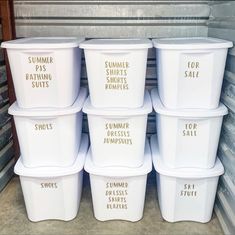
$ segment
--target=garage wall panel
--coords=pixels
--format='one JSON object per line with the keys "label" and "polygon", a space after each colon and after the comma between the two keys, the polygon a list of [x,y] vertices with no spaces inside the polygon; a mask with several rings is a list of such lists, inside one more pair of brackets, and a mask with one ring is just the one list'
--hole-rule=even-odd
{"label": "garage wall panel", "polygon": [[[222,176],[220,180],[218,190],[215,210],[220,221],[225,234],[235,234],[235,207],[233,207],[235,195],[235,147],[235,49],[233,48],[229,50],[226,65],[226,70],[224,75],[224,79],[221,100],[229,109],[229,114],[224,119],[220,143],[219,145],[218,154],[225,168],[225,175]],[[208,25],[209,27],[208,32],[209,36],[222,38],[235,42],[235,1],[226,1],[223,3],[215,3],[212,7],[211,16]]]}

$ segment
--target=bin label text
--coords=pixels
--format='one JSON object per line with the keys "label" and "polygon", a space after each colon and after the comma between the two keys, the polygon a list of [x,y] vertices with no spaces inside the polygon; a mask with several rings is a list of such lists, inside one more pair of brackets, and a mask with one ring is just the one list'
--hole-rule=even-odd
{"label": "bin label text", "polygon": [[197,192],[195,184],[185,184],[184,183],[183,188],[184,189],[180,190],[180,196],[183,197],[195,197],[197,196]]}
{"label": "bin label text", "polygon": [[52,73],[54,70],[52,66],[54,66],[54,58],[50,56],[27,56],[26,58],[29,71],[25,73],[25,80],[31,82],[31,87],[34,88],[49,88],[50,86],[50,82],[51,82],[53,78],[53,74]]}
{"label": "bin label text", "polygon": [[104,62],[105,66],[105,73],[106,79],[105,86],[105,90],[127,90],[129,89],[128,84],[127,77],[130,66],[129,62],[125,61],[106,61]]}
{"label": "bin label text", "polygon": [[115,123],[107,122],[109,123],[105,123],[105,134],[106,132],[103,142],[105,144],[111,144],[128,145],[132,145],[132,140],[130,130],[130,124],[127,122],[119,122]]}
{"label": "bin label text", "polygon": [[182,132],[182,135],[185,136],[190,137],[188,136],[194,137],[192,136],[197,136],[197,130],[198,126],[197,123],[186,123],[184,126],[184,128]]}
{"label": "bin label text", "polygon": [[126,182],[107,182],[106,185],[105,196],[107,201],[106,208],[109,210],[114,210],[112,209],[120,210],[120,209],[124,210],[128,209],[127,201],[128,189],[128,183]]}

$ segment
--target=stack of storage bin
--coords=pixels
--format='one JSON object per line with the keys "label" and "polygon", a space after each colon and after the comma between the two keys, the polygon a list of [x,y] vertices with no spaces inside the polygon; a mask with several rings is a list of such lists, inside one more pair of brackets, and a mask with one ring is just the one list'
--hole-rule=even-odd
{"label": "stack of storage bin", "polygon": [[147,175],[151,170],[151,156],[148,141],[146,141],[146,136],[147,116],[152,110],[151,98],[149,94],[145,89],[145,80],[148,48],[152,47],[151,41],[147,39],[92,39],[81,44],[80,46],[85,49],[85,55],[88,77],[90,96],[85,102],[83,110],[88,115],[88,119],[91,147],[85,165],[85,170],[90,173],[90,178],[94,212],[95,217],[100,221],[119,219],[123,220],[136,221],[141,219],[143,215],[145,192]]}
{"label": "stack of storage bin", "polygon": [[23,192],[28,216],[31,221],[38,221],[48,219],[70,220],[74,218],[78,211],[81,196],[83,168],[88,147],[88,136],[82,136],[82,110],[83,104],[87,96],[87,90],[80,87],[81,53],[79,45],[84,39],[70,38],[26,38],[2,43],[2,47],[7,48],[17,100],[9,109],[9,113],[13,115],[15,123],[21,151],[21,156],[15,167],[15,173],[19,175]]}
{"label": "stack of storage bin", "polygon": [[211,218],[219,175],[223,174],[224,170],[220,160],[216,159],[218,143],[219,139],[223,116],[227,114],[227,108],[219,102],[227,52],[228,47],[232,47],[232,43],[227,41],[211,38],[178,38],[176,39],[153,39],[154,47],[157,48],[156,53],[158,81],[158,89],[152,90],[151,94],[154,108],[156,112],[157,135],[151,137],[151,145],[153,157],[153,161],[157,175],[158,199],[162,215],[165,220],[172,222],[185,220],[189,220],[207,223]]}

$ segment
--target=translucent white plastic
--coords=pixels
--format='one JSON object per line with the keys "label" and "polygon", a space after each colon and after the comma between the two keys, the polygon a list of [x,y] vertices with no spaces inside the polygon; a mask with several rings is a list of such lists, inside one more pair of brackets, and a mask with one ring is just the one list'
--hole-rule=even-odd
{"label": "translucent white plastic", "polygon": [[158,201],[162,216],[167,222],[188,221],[193,221],[205,223],[209,222],[211,218],[213,210],[219,176],[224,173],[224,169],[219,159],[218,158],[213,168],[209,169],[189,168],[172,169],[168,167],[163,163],[158,150],[155,144],[155,140],[151,139],[151,146],[153,162],[156,173],[157,185]]}
{"label": "translucent white plastic", "polygon": [[92,155],[92,159],[97,166],[117,166],[138,167],[143,164],[147,122],[147,116],[152,110],[152,103],[148,92],[146,92],[144,104],[141,108],[131,109],[99,109],[92,106],[89,97],[84,105],[83,110],[88,116],[88,120]]}
{"label": "translucent white plastic", "polygon": [[78,96],[80,85],[81,59],[81,50],[78,46],[84,39],[60,37],[54,38],[49,37],[47,38],[28,38],[20,39],[4,42],[0,46],[7,48],[7,52],[10,64],[17,101],[19,106],[23,108],[38,108],[42,107],[61,108],[67,107],[72,105]]}
{"label": "translucent white plastic", "polygon": [[149,144],[146,140],[146,146],[145,151],[144,162],[142,166],[138,168],[118,167],[97,167],[92,161],[91,155],[91,151],[89,151],[86,161],[85,166],[85,170],[90,174],[90,180],[92,196],[94,215],[96,219],[101,221],[114,220],[125,220],[134,222],[139,220],[143,217],[143,213],[145,200],[146,183],[147,179],[147,174],[151,171],[152,167],[151,154]]}
{"label": "translucent white plastic", "polygon": [[15,103],[10,107],[9,112],[10,114],[14,115],[14,119],[16,127],[22,158],[23,164],[27,167],[52,166],[60,166],[65,167],[73,164],[77,156],[80,143],[82,128],[82,107],[87,95],[87,89],[82,88],[76,102],[68,108],[58,109],[40,109],[35,110],[29,109],[22,109]]}
{"label": "translucent white plastic", "polygon": [[167,166],[172,168],[189,167],[209,168],[213,167],[215,162],[220,134],[223,117],[228,112],[226,107],[222,104],[216,109],[212,110],[173,110],[165,108],[162,104],[158,96],[156,88],[151,92],[154,109],[156,112],[156,118],[157,136],[154,137],[155,143],[159,148],[160,155],[162,159]]}
{"label": "translucent white plastic", "polygon": [[91,103],[95,107],[108,107],[135,108],[143,106],[145,82],[148,48],[152,48],[152,42],[148,39],[93,39],[85,42],[80,45],[81,48],[84,48],[86,63]]}
{"label": "translucent white plastic", "polygon": [[218,108],[226,59],[228,48],[232,47],[232,42],[213,38],[167,38],[165,39],[154,39],[153,43],[156,50],[157,75],[158,79],[158,88],[160,97],[164,105],[165,106],[172,109],[197,108],[213,109]]}
{"label": "translucent white plastic", "polygon": [[18,161],[15,167],[15,173],[19,175],[23,193],[28,219],[34,222],[45,220],[61,220],[68,221],[73,219],[76,217],[79,208],[82,190],[83,176],[83,168],[88,147],[88,136],[84,135],[81,144],[80,149],[75,162],[71,167],[50,167],[28,168],[23,165],[21,157]]}

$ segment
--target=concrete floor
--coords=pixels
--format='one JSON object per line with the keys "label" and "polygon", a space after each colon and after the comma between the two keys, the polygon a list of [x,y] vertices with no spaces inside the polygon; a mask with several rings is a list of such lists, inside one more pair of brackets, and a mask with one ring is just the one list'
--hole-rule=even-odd
{"label": "concrete floor", "polygon": [[143,219],[141,221],[134,223],[122,221],[118,221],[98,222],[93,216],[90,188],[89,187],[89,182],[86,174],[85,179],[83,194],[79,212],[77,218],[70,222],[54,221],[46,221],[35,223],[30,222],[27,218],[21,189],[18,177],[14,177],[4,190],[0,194],[0,234],[23,235],[31,234],[32,235],[42,234],[57,235],[81,235],[122,235],[120,234],[133,235],[162,234],[166,235],[175,234],[173,235],[193,234],[212,235],[223,234],[218,220],[214,214],[210,223],[204,224],[189,222],[169,223],[162,220],[159,208],[156,202],[156,192],[155,183],[153,177],[148,182],[146,201],[144,215]]}

